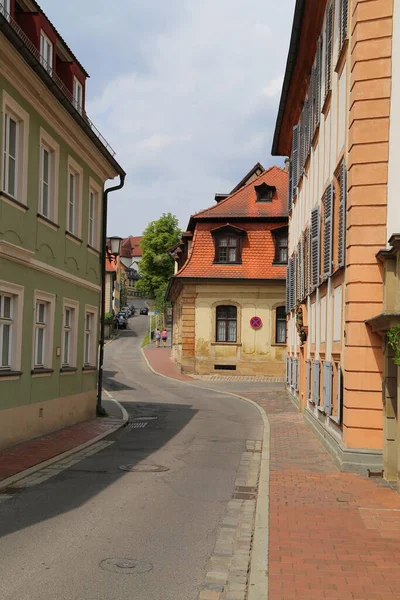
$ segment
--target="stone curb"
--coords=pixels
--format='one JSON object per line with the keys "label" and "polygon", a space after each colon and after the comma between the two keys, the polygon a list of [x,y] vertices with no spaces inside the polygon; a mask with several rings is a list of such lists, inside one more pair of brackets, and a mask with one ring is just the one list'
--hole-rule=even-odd
{"label": "stone curb", "polygon": [[210,391],[217,391],[222,394],[232,396],[243,400],[253,405],[258,409],[263,421],[264,428],[258,493],[256,506],[255,527],[251,556],[247,600],[268,600],[268,570],[269,548],[269,501],[270,463],[270,425],[266,412],[262,407],[252,400],[241,395],[194,384],[187,381],[183,381],[157,372],[151,365],[142,348],[142,354],[150,371],[161,377],[193,387]]}
{"label": "stone curb", "polygon": [[116,420],[116,424],[106,432],[100,434],[84,443],[69,450],[53,457],[5,479],[0,482],[0,490],[13,484],[20,480],[25,478],[42,469],[48,466],[71,456],[98,442],[108,436],[125,426],[128,421],[129,416],[125,408],[106,391],[108,390],[103,390],[107,395],[109,399],[117,404],[121,410],[123,417],[121,420]]}

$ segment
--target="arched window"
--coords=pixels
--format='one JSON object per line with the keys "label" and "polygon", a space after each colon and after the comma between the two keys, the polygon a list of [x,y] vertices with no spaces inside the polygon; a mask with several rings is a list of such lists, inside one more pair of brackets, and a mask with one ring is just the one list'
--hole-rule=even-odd
{"label": "arched window", "polygon": [[216,309],[216,342],[237,342],[237,308],[234,306],[218,306]]}

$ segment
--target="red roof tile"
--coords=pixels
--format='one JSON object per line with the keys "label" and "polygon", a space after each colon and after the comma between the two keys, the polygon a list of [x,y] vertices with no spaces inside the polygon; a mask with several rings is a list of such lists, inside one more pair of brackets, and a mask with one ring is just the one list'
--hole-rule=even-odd
{"label": "red roof tile", "polygon": [[126,258],[130,258],[134,256],[142,256],[142,250],[140,246],[140,243],[142,239],[142,236],[130,236],[122,240],[121,247],[121,256]]}
{"label": "red roof tile", "polygon": [[[258,217],[287,217],[288,177],[287,171],[277,166],[272,166],[258,177],[234,193],[210,208],[201,211],[190,218],[192,222],[199,219],[224,218],[241,218],[245,217],[249,218]],[[257,197],[255,187],[262,183],[265,183],[276,188],[271,202],[256,202]]]}
{"label": "red roof tile", "polygon": [[235,222],[235,226],[246,230],[246,235],[243,239],[242,254],[242,264],[214,264],[215,250],[211,230],[215,229],[215,223],[199,221],[196,225],[191,251],[185,264],[175,277],[213,278],[224,279],[234,278],[247,279],[286,279],[286,266],[273,266],[275,251],[274,243],[271,231],[287,225],[287,221],[283,218],[281,223],[271,223],[263,221],[255,222]]}

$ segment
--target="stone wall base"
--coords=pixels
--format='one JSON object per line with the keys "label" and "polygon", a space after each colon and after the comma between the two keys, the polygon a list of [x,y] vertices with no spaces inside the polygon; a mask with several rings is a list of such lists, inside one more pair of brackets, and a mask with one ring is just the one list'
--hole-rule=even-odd
{"label": "stone wall base", "polygon": [[79,422],[95,418],[96,414],[96,389],[80,394],[51,400],[0,411],[0,450],[75,424]]}
{"label": "stone wall base", "polygon": [[380,472],[383,468],[383,460],[382,451],[373,449],[355,448],[348,448],[344,446],[342,442],[334,437],[315,417],[306,407],[303,414],[304,419],[309,426],[325,447],[340,470],[344,472],[355,472],[364,475],[368,475],[368,469],[374,472]]}

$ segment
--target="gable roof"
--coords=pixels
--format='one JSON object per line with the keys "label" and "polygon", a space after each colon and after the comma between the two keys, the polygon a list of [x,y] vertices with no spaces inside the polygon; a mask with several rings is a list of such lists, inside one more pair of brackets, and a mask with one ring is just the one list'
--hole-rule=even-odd
{"label": "gable roof", "polygon": [[249,182],[247,181],[255,175],[263,173],[265,169],[261,163],[257,162],[254,166],[242,179],[233,189],[230,193],[229,195],[231,195],[236,192]]}
{"label": "gable roof", "polygon": [[121,245],[121,256],[125,258],[131,258],[136,255],[137,257],[142,256],[142,250],[140,246],[141,241],[143,236],[130,236],[123,239]]}
{"label": "gable roof", "polygon": [[[287,205],[288,189],[288,171],[277,166],[272,166],[256,178],[242,187],[237,191],[215,205],[192,215],[189,224],[189,229],[194,227],[195,221],[206,219],[217,219],[224,218],[228,219],[239,218],[241,219],[262,217],[266,218],[271,217],[288,217]],[[257,196],[255,187],[260,185],[262,182],[276,188],[271,202],[257,202]]]}

